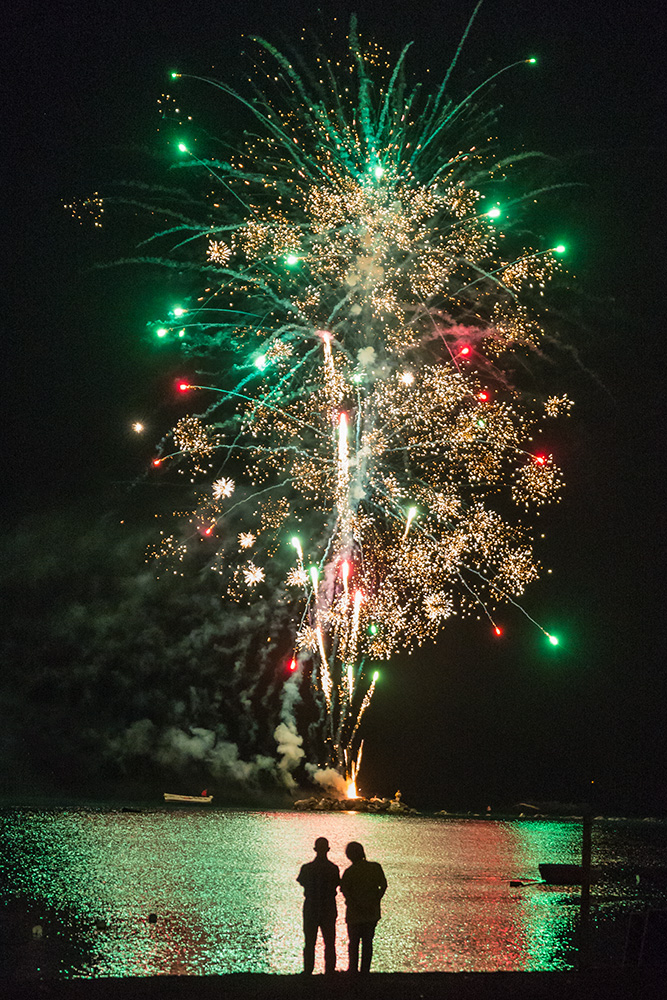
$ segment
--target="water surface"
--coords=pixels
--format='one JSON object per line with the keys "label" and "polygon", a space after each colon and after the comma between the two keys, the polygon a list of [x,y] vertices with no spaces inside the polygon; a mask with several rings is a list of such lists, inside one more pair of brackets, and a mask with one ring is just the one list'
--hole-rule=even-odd
{"label": "water surface", "polygon": [[[312,860],[314,838],[325,835],[331,843],[330,859],[345,868],[344,848],[349,839],[363,842],[369,858],[383,864],[389,884],[377,933],[373,967],[378,971],[433,971],[562,970],[574,967],[579,890],[536,885],[510,886],[510,880],[537,880],[539,861],[578,862],[581,849],[581,824],[574,821],[423,818],[346,813],[318,814],[208,810],[198,807],[148,810],[140,813],[82,810],[6,810],[0,814],[3,853],[0,863],[0,898],[16,976],[135,976],[160,974],[291,973],[301,971],[301,889],[294,879],[302,862]],[[627,913],[647,905],[667,905],[665,892],[632,877],[633,868],[664,865],[665,824],[617,821],[594,824],[594,861],[615,867],[615,873],[593,889],[593,925],[600,958],[619,961],[623,955],[603,953],[622,949]],[[338,965],[345,968],[344,904],[339,902]],[[34,926],[42,927],[42,937],[32,938]],[[318,942],[316,970],[323,964]]]}

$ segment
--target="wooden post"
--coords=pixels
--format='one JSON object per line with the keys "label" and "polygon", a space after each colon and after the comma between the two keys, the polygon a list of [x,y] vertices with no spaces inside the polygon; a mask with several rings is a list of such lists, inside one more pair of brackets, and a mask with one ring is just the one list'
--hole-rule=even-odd
{"label": "wooden post", "polygon": [[590,959],[590,907],[592,822],[591,814],[585,814],[583,818],[582,835],[582,878],[580,904],[579,949],[579,969],[582,970],[588,967]]}

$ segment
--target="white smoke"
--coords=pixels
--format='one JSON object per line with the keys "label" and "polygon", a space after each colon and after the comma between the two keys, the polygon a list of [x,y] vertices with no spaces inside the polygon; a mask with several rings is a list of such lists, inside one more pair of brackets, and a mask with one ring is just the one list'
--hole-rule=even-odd
{"label": "white smoke", "polygon": [[300,761],[304,754],[300,746],[302,739],[282,722],[277,730],[278,751],[284,755],[278,763],[273,757],[257,754],[247,761],[240,757],[238,746],[212,730],[193,726],[187,730],[172,726],[160,729],[151,720],[144,718],[133,723],[119,736],[109,742],[108,751],[115,759],[146,756],[175,771],[183,770],[194,763],[201,764],[202,774],[248,786],[256,785],[261,775],[271,776],[276,783],[291,789],[296,785],[290,772]]}
{"label": "white smoke", "polygon": [[192,728],[189,734],[177,727],[169,727],[160,734],[155,752],[155,759],[162,765],[179,769],[192,762],[206,762],[215,744],[216,738],[215,733],[209,730],[198,728]]}
{"label": "white smoke", "polygon": [[295,706],[301,701],[301,695],[299,689],[301,678],[301,661],[307,658],[302,652],[297,655],[297,670],[293,672],[283,686],[281,697],[280,715],[282,722],[296,730],[294,715]]}
{"label": "white smoke", "polygon": [[138,756],[147,755],[151,750],[154,743],[155,726],[151,720],[144,718],[132,723],[119,738],[110,741],[110,746],[113,751],[125,755]]}
{"label": "white smoke", "polygon": [[333,768],[319,769],[317,765],[306,763],[305,767],[313,781],[320,786],[328,793],[338,798],[345,798],[347,794],[347,784],[345,779],[338,771]]}
{"label": "white smoke", "polygon": [[297,732],[294,723],[281,722],[277,727],[274,733],[274,737],[278,745],[277,749],[280,759],[277,766],[283,776],[283,780],[287,788],[295,788],[297,785],[291,773],[300,763],[305,754],[302,747],[303,739]]}

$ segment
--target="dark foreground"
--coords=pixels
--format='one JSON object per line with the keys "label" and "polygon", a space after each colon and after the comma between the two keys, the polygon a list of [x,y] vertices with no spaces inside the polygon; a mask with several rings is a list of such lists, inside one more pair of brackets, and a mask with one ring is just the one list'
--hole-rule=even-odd
{"label": "dark foreground", "polygon": [[310,977],[285,975],[233,974],[223,976],[183,977],[108,978],[21,982],[0,980],[0,996],[9,1000],[144,1000],[167,1000],[172,997],[193,1000],[313,1000],[348,997],[369,1000],[486,1000],[607,1000],[663,1000],[667,994],[667,970],[618,968],[583,972],[532,972],[376,974],[351,980],[345,973],[336,974],[331,978],[318,975]]}

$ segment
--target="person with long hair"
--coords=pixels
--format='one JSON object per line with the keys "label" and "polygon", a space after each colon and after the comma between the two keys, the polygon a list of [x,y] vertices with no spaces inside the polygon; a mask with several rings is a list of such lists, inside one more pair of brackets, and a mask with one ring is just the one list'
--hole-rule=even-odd
{"label": "person with long hair", "polygon": [[[373,942],[376,926],[381,916],[380,902],[387,889],[387,882],[383,869],[379,863],[366,860],[364,847],[359,842],[349,842],[345,854],[352,864],[344,871],[341,881],[341,890],[346,900],[346,919],[348,932],[349,973],[369,973],[373,952]],[[359,970],[359,956],[361,944],[361,967]]]}

